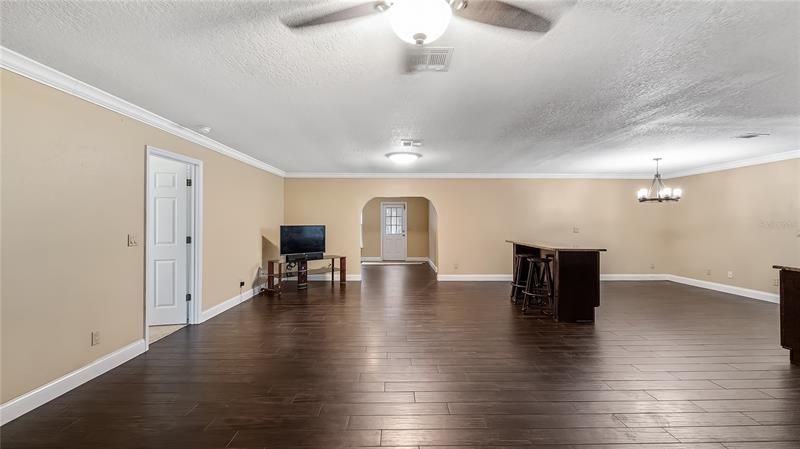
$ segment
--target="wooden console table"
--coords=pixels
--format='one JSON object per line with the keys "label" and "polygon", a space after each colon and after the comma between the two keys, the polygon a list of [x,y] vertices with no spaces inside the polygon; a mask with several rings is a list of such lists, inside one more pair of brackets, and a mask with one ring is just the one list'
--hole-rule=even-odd
{"label": "wooden console table", "polygon": [[781,346],[790,351],[790,363],[800,366],[800,268],[776,265],[772,267],[780,270],[779,274],[780,284],[780,334]]}
{"label": "wooden console table", "polygon": [[[284,257],[273,259],[267,261],[267,287],[265,290],[269,293],[276,293],[280,295],[284,282],[292,278],[297,278],[297,290],[307,289],[308,285],[308,275],[331,273],[331,283],[335,284],[335,273],[339,271],[339,282],[343,287],[346,283],[346,257],[337,255],[326,255],[319,259],[307,260],[288,260]],[[317,260],[330,261],[329,266],[310,269],[308,267],[308,262],[313,262]],[[337,268],[336,264],[337,259],[339,264]]]}
{"label": "wooden console table", "polygon": [[[600,248],[574,248],[543,244],[506,240],[513,245],[513,255],[522,254],[527,254],[533,257],[544,257],[549,254],[553,256],[553,265],[552,270],[554,289],[553,318],[561,322],[594,322],[595,316],[595,307],[600,306],[600,253],[607,250]],[[527,272],[528,262],[524,261],[520,268]]]}

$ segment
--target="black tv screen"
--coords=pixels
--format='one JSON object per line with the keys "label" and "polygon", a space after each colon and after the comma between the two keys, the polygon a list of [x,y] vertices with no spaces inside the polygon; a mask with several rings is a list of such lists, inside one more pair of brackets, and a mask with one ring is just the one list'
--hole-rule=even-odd
{"label": "black tv screen", "polygon": [[317,253],[323,253],[325,250],[325,225],[283,225],[280,229],[280,251],[281,255],[292,254]]}

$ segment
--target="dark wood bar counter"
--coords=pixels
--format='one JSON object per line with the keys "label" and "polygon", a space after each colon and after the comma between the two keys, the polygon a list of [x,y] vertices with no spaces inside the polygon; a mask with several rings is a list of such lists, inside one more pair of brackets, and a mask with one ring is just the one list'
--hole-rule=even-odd
{"label": "dark wood bar counter", "polygon": [[776,265],[772,268],[779,269],[780,289],[780,332],[781,346],[790,351],[790,363],[800,365],[800,268],[786,266]]}
{"label": "dark wood bar counter", "polygon": [[[595,309],[600,303],[600,253],[607,250],[602,248],[577,248],[539,243],[505,240],[513,245],[512,257],[518,254],[526,254],[535,257],[544,257],[550,253],[553,257],[553,265],[552,269],[554,285],[554,293],[553,316],[557,321],[566,322],[594,322]],[[526,265],[521,268],[527,270]]]}

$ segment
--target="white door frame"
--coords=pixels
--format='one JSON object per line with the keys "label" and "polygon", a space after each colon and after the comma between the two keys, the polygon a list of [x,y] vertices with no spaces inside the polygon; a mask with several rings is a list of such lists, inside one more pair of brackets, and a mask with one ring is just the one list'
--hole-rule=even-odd
{"label": "white door frame", "polygon": [[192,243],[190,247],[191,253],[189,260],[191,264],[191,268],[188,273],[190,294],[192,299],[188,305],[188,324],[196,324],[201,322],[202,303],[203,221],[203,161],[147,145],[146,150],[146,166],[145,181],[146,185],[145,212],[145,279],[144,316],[144,334],[146,351],[149,347],[149,331],[147,311],[150,298],[147,297],[147,284],[150,273],[149,258],[149,236],[150,220],[153,214],[150,198],[152,191],[149,181],[150,175],[150,156],[156,156],[188,164],[191,168],[192,187],[188,199],[188,203],[191,210],[190,214]]}
{"label": "white door frame", "polygon": [[402,204],[404,207],[403,220],[403,228],[405,233],[403,254],[404,256],[402,260],[407,260],[408,256],[407,243],[408,245],[408,228],[407,224],[408,220],[408,206],[406,201],[388,201],[380,203],[380,237],[379,241],[380,245],[380,257],[382,261],[384,260],[383,253],[383,242],[385,227],[385,216],[384,205],[397,205]]}

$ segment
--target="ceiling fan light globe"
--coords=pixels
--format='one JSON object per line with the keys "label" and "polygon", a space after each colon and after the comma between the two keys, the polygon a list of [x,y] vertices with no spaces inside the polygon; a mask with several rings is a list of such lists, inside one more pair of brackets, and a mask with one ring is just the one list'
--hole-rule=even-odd
{"label": "ceiling fan light globe", "polygon": [[452,16],[452,9],[445,0],[397,0],[388,11],[392,29],[401,40],[411,44],[421,45],[419,35],[424,35],[425,37],[422,43],[427,44],[431,43],[443,35],[446,30]]}

